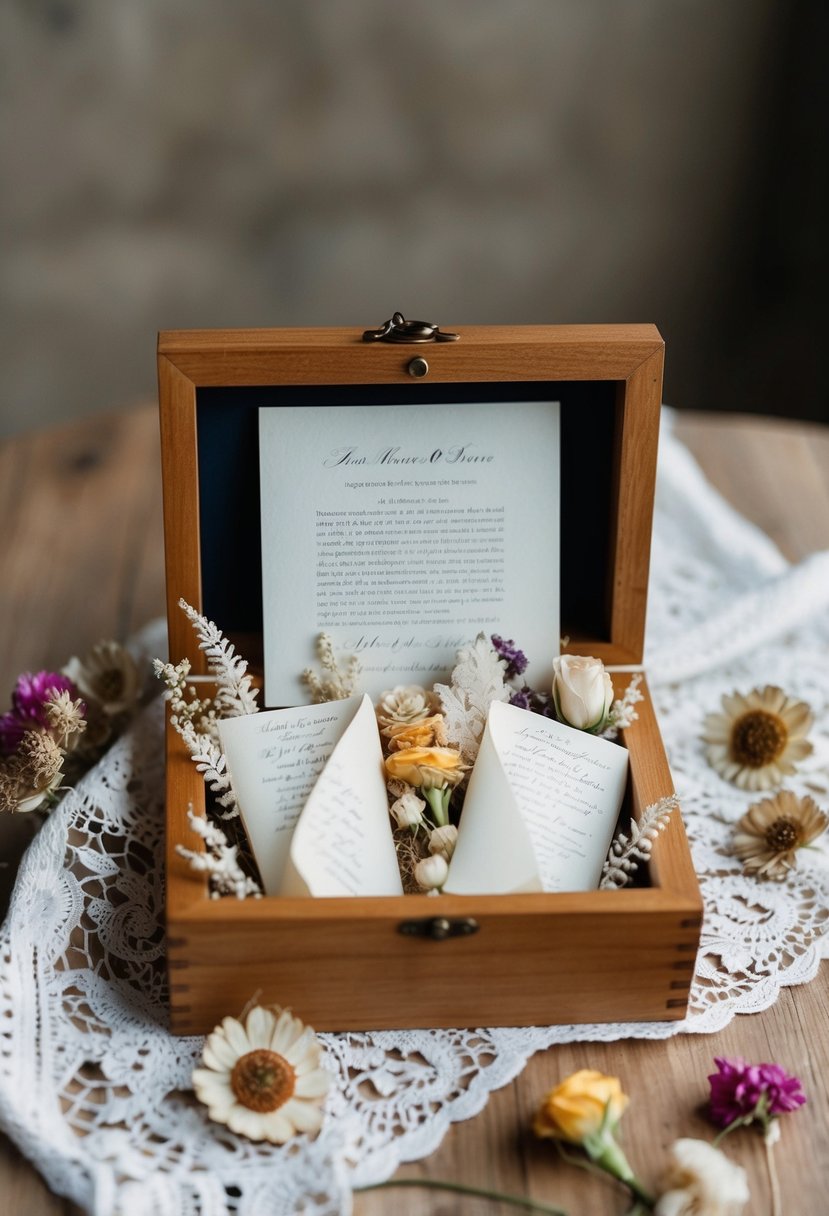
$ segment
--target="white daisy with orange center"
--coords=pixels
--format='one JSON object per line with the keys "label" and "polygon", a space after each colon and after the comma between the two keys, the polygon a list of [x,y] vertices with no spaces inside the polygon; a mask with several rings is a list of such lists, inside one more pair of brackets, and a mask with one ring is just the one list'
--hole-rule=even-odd
{"label": "white daisy with orange center", "polygon": [[206,1040],[202,1058],[203,1067],[194,1070],[192,1080],[196,1096],[207,1106],[210,1118],[251,1139],[283,1144],[299,1132],[317,1132],[322,1125],[324,1100],[330,1085],[330,1076],[321,1066],[321,1047],[313,1031],[288,1011],[257,1006],[249,1012],[244,1023],[227,1016]]}

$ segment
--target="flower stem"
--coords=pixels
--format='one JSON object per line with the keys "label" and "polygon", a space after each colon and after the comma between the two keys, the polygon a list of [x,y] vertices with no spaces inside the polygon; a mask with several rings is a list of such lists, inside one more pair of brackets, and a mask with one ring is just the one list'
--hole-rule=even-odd
{"label": "flower stem", "polygon": [[782,1200],[779,1181],[773,1154],[773,1147],[777,1137],[767,1132],[764,1137],[766,1152],[766,1159],[771,1197],[771,1216],[782,1216]]}
{"label": "flower stem", "polygon": [[461,1183],[423,1178],[425,1179],[394,1179],[368,1186],[355,1188],[355,1193],[395,1187],[418,1187],[451,1192],[489,1199],[529,1211],[541,1213],[545,1216],[568,1216],[564,1210],[524,1197],[472,1186]]}
{"label": "flower stem", "polygon": [[431,808],[437,826],[447,826],[449,822],[448,811],[449,798],[451,794],[451,786],[444,789],[433,788],[421,790]]}

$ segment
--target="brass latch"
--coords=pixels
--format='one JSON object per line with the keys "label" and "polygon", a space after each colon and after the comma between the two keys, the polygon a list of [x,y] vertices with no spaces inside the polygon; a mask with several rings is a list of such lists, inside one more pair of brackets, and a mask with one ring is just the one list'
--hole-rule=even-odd
{"label": "brass latch", "polygon": [[443,917],[434,917],[409,920],[401,922],[398,927],[398,931],[403,935],[425,937],[437,941],[441,941],[451,937],[467,936],[476,933],[479,928],[479,923],[472,917],[450,919]]}
{"label": "brass latch", "polygon": [[440,330],[439,326],[432,323],[413,320],[406,320],[400,312],[397,312],[378,329],[370,329],[363,332],[363,342],[417,343],[452,342],[459,340],[460,334]]}

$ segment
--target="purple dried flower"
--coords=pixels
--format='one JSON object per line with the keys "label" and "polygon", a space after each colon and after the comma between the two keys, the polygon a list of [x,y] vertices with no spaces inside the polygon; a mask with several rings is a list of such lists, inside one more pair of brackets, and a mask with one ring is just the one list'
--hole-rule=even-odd
{"label": "purple dried flower", "polygon": [[718,1072],[709,1076],[711,1090],[710,1101],[710,1116],[713,1122],[724,1129],[738,1122],[746,1124],[757,1118],[766,1128],[773,1117],[795,1110],[806,1102],[800,1079],[789,1075],[779,1065],[770,1063],[749,1066],[740,1056],[733,1059],[714,1058]]}
{"label": "purple dried flower", "polygon": [[49,723],[45,708],[46,703],[54,693],[68,691],[75,700],[79,694],[71,680],[58,673],[42,671],[35,674],[29,673],[21,674],[12,693],[12,710],[0,718],[0,754],[9,755],[15,751],[25,731],[33,729],[49,729]]}
{"label": "purple dried flower", "polygon": [[513,705],[526,710],[532,710],[532,690],[525,686],[523,688],[513,693],[509,699],[509,704]]}
{"label": "purple dried flower", "polygon": [[505,675],[508,679],[521,674],[525,671],[528,664],[528,660],[522,651],[516,647],[512,639],[505,640],[498,635],[492,635],[491,640],[493,647],[500,658],[506,661],[507,665]]}

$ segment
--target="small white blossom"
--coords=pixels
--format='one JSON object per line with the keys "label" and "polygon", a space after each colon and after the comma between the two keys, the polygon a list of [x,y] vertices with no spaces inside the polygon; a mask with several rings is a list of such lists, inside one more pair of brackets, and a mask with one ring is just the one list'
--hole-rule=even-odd
{"label": "small white blossom", "polygon": [[458,836],[458,829],[453,825],[449,824],[434,828],[430,834],[429,845],[430,853],[441,857],[448,863],[454,852]]}
{"label": "small white blossom", "polygon": [[436,891],[442,888],[448,877],[448,865],[445,859],[439,855],[433,855],[422,860],[415,866],[414,873],[415,880],[424,891]]}
{"label": "small white blossom", "polygon": [[675,1141],[670,1150],[670,1161],[666,1182],[667,1188],[658,1200],[654,1209],[654,1216],[740,1216],[750,1197],[745,1170],[731,1162],[721,1151],[705,1141],[686,1138]]}
{"label": "small white blossom", "polygon": [[390,811],[399,829],[418,827],[421,824],[426,803],[415,794],[413,790],[409,790],[396,800],[391,806]]}

